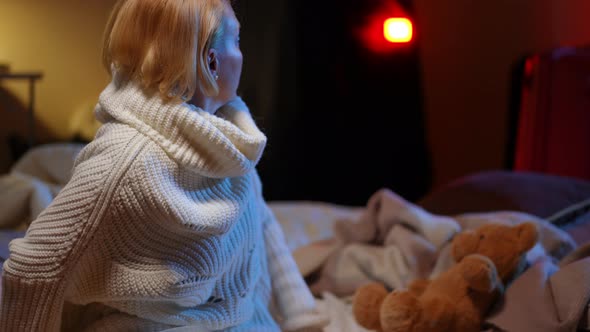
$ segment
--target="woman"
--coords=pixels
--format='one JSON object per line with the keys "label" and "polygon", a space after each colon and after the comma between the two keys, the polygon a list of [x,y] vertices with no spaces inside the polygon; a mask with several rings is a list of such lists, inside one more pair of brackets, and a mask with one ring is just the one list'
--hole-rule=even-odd
{"label": "woman", "polygon": [[59,330],[156,331],[186,327],[186,331],[278,331],[279,327],[267,309],[274,294],[283,330],[295,330],[319,325],[323,318],[315,313],[314,300],[302,279],[285,244],[281,230],[262,197],[261,186],[255,167],[264,149],[266,138],[255,125],[246,106],[236,94],[243,59],[239,47],[239,24],[229,2],[221,0],[121,0],[116,4],[106,29],[103,54],[107,69],[112,70],[113,81],[101,94],[95,113],[103,124],[96,137],[78,156],[72,178],[48,208],[33,222],[24,238],[15,240],[10,245],[11,255],[4,265],[2,302],[0,320],[0,331],[55,331]]}

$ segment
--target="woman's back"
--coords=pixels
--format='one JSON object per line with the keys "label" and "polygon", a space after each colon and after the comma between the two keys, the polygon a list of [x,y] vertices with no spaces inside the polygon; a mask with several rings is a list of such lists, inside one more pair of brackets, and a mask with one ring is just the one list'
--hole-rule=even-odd
{"label": "woman's back", "polygon": [[[253,312],[267,312],[270,283],[264,264],[266,260],[263,242],[261,221],[267,212],[262,200],[259,181],[254,167],[260,155],[247,159],[238,147],[260,145],[257,150],[261,153],[266,139],[255,127],[246,128],[255,135],[249,135],[231,122],[223,120],[218,126],[204,118],[202,113],[182,104],[173,112],[163,107],[157,98],[151,100],[131,84],[123,88],[103,91],[97,111],[99,118],[107,121],[94,141],[81,152],[72,179],[48,209],[32,225],[26,239],[18,240],[12,245],[13,252],[4,269],[8,275],[39,273],[39,280],[60,279],[55,286],[59,288],[65,301],[80,305],[96,302],[129,314],[172,325],[197,325],[216,330],[239,324],[251,317]],[[176,127],[182,121],[187,123],[198,122],[208,139],[201,137],[188,149],[183,149],[183,143],[197,135],[193,130],[187,131],[192,137],[185,137],[181,131],[169,131],[159,124],[173,123]],[[225,151],[206,152],[220,142],[225,143]],[[43,265],[41,256],[64,252]],[[242,109],[226,107],[224,113],[248,112],[244,104]],[[42,241],[49,231],[53,235],[54,246]],[[128,119],[117,119],[118,110],[123,110]],[[37,257],[33,266],[26,266],[31,255]],[[258,306],[251,306],[253,297],[260,301]],[[250,160],[250,167],[237,167],[246,165],[241,159]],[[221,176],[239,170],[231,177]],[[224,161],[223,167],[216,167],[220,160]]]}
{"label": "woman's back", "polygon": [[157,330],[186,326],[193,330],[278,331],[278,326],[268,312],[272,294],[285,330],[295,330],[324,320],[314,313],[315,303],[286,246],[280,227],[264,201],[256,167],[266,144],[266,138],[256,126],[246,106],[236,93],[241,71],[242,56],[239,47],[239,24],[228,0],[118,0],[107,27],[104,51],[105,66],[113,72],[113,80],[101,94],[95,113],[103,124],[96,138],[78,156],[73,177],[48,208],[31,225],[24,239],[14,240],[10,246],[11,255],[4,265],[2,304],[0,308],[0,331],[119,330]]}

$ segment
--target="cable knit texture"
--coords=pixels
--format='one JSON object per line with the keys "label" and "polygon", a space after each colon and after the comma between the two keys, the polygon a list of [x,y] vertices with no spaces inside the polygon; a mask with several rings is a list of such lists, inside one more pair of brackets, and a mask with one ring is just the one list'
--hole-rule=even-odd
{"label": "cable knit texture", "polygon": [[245,104],[239,99],[225,106],[214,115],[188,104],[164,104],[159,97],[146,95],[133,83],[124,84],[115,78],[101,95],[95,113],[103,124],[96,138],[78,156],[72,178],[48,208],[32,223],[25,237],[10,242],[10,258],[4,263],[2,304],[0,311],[0,331],[57,331],[61,329],[107,331],[159,331],[188,325],[191,331],[279,331],[268,309],[273,293],[284,329],[295,330],[317,322],[314,300],[302,279],[286,246],[281,229],[263,199],[260,182],[255,167],[264,149],[266,138],[256,126]]}

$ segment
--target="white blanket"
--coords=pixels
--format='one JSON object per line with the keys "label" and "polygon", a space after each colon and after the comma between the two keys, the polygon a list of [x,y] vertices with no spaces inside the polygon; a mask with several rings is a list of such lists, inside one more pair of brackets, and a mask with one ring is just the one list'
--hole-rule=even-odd
{"label": "white blanket", "polygon": [[37,217],[39,213],[45,209],[70,178],[76,156],[85,145],[79,144],[53,144],[41,146],[31,150],[20,159],[13,167],[10,173],[0,177],[0,229],[25,230],[30,222]]}

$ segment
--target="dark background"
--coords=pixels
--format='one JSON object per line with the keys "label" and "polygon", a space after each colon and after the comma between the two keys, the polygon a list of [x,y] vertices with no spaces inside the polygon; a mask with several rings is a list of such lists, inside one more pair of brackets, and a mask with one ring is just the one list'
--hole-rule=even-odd
{"label": "dark background", "polygon": [[[373,14],[385,11],[384,1],[333,0],[315,1],[243,1],[235,2],[236,11],[242,24],[242,48],[245,58],[241,93],[249,102],[257,121],[269,137],[269,144],[259,168],[267,200],[312,200],[359,205],[365,204],[369,196],[379,188],[387,187],[412,200],[419,198],[428,191],[431,181],[429,155],[426,149],[420,78],[420,65],[417,42],[406,48],[383,52],[373,52],[356,32],[373,19]],[[406,1],[405,8],[411,13],[412,7]]]}
{"label": "dark background", "polygon": [[[364,204],[371,193],[381,187],[388,187],[413,200],[427,191],[437,190],[452,181],[476,172],[510,168],[515,128],[513,109],[518,106],[518,70],[524,57],[564,46],[577,46],[590,44],[590,0],[518,0],[483,1],[465,0],[344,0],[340,1],[278,0],[233,0],[242,26],[242,44],[245,60],[241,91],[258,122],[270,138],[268,148],[259,166],[268,199],[320,200],[339,203]],[[45,76],[37,85],[35,113],[39,143],[72,141],[76,136],[69,123],[74,114],[91,114],[99,94],[110,79],[100,65],[101,35],[115,0],[86,1],[70,0],[7,0],[0,3],[0,64],[6,64],[15,72],[41,71]],[[373,20],[376,13],[385,13],[387,5],[401,2],[415,23],[417,38],[409,49],[375,54],[356,36],[357,28]],[[26,142],[29,134],[26,107],[28,100],[27,82],[1,81],[0,89],[0,173],[7,171],[16,160],[13,150],[23,150],[9,138],[14,132]]]}

